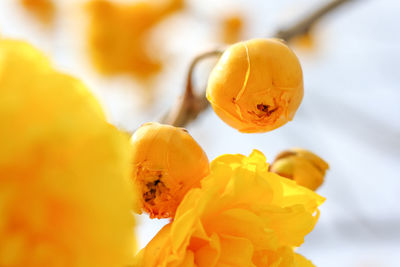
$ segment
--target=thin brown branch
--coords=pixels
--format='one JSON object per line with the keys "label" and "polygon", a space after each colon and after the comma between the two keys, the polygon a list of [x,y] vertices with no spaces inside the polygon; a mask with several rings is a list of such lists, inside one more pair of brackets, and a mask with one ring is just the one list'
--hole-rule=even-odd
{"label": "thin brown branch", "polygon": [[312,12],[306,17],[296,23],[292,26],[286,29],[281,29],[276,32],[275,37],[288,41],[294,37],[307,33],[313,25],[326,15],[336,9],[343,4],[348,2],[355,1],[353,0],[333,0],[324,5]]}
{"label": "thin brown branch", "polygon": [[[167,124],[182,127],[197,118],[198,115],[206,109],[209,105],[208,100],[207,102],[205,91],[200,96],[193,91],[193,73],[197,64],[204,59],[219,56],[224,52],[221,50],[211,50],[195,57],[191,63],[188,71],[185,91],[184,95],[180,98],[178,103],[162,118],[161,122]],[[292,26],[286,29],[279,29],[274,36],[289,42],[294,37],[304,34],[318,21],[327,14],[336,9],[344,3],[353,1],[355,0],[333,0],[324,5],[319,8]]]}

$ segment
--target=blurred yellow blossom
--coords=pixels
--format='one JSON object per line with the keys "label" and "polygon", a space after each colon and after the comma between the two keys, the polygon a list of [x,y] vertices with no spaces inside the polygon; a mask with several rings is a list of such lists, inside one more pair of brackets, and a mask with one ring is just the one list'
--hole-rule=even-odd
{"label": "blurred yellow blossom", "polygon": [[313,266],[312,263],[293,251],[294,247],[300,246],[304,240],[304,236],[312,230],[318,218],[318,207],[325,199],[312,191],[274,173],[269,172],[265,157],[261,152],[255,150],[248,158],[242,155],[223,155],[211,162],[211,174],[202,180],[202,188],[191,189],[185,197],[178,208],[174,221],[164,227],[142,251],[138,254],[137,259],[142,266],[150,267],[155,266],[181,267],[199,266],[197,267],[230,266],[244,267],[249,266]]}
{"label": "blurred yellow blossom", "polygon": [[298,184],[306,187],[312,190],[315,190],[323,183],[326,172],[329,167],[328,163],[318,156],[312,152],[304,149],[298,148],[294,148],[289,150],[284,151],[277,155],[276,159],[274,161],[270,166],[270,170],[284,177],[294,180]]}
{"label": "blurred yellow blossom", "polygon": [[91,57],[98,70],[104,74],[109,74],[128,73],[140,78],[146,78],[160,71],[162,64],[161,60],[156,56],[161,51],[149,51],[149,34],[153,27],[167,16],[183,7],[183,0],[162,0],[142,1],[131,3],[115,3],[105,0],[93,0],[88,6],[90,16],[89,41]]}
{"label": "blurred yellow blossom", "polygon": [[44,23],[49,24],[53,22],[55,10],[55,6],[52,0],[20,0],[22,5],[36,16]]}
{"label": "blurred yellow blossom", "polygon": [[314,51],[314,52],[318,49],[318,45],[321,34],[324,30],[320,28],[318,24],[315,25],[312,25],[312,27],[307,29],[303,32],[290,38],[288,42],[293,49],[298,50],[302,50],[302,52],[310,52]]}
{"label": "blurred yellow blossom", "polygon": [[293,46],[301,48],[305,50],[313,50],[311,49],[315,48],[315,38],[313,34],[309,31],[308,31],[303,34],[294,37],[290,40],[290,44]]}
{"label": "blurred yellow blossom", "polygon": [[134,204],[134,194],[130,180],[131,149],[128,136],[107,123],[99,104],[82,83],[71,77],[54,70],[45,56],[28,44],[20,41],[0,40],[0,121],[1,125],[0,140],[0,267],[37,267],[50,266],[54,267],[125,266],[132,262],[135,243],[133,230],[134,222],[131,210]]}
{"label": "blurred yellow blossom", "polygon": [[231,44],[240,41],[242,37],[243,31],[243,26],[244,22],[243,17],[239,14],[232,14],[224,17],[223,16],[222,24],[222,28],[221,37],[223,42],[227,44]]}

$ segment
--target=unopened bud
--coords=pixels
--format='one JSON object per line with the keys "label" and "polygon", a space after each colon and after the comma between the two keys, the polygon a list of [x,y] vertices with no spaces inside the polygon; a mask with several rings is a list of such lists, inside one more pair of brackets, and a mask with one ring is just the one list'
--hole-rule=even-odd
{"label": "unopened bud", "polygon": [[141,196],[143,210],[150,214],[150,218],[164,218],[173,217],[178,206],[184,196],[189,189],[200,186],[200,180],[209,174],[209,162],[205,153],[199,145],[190,135],[185,129],[157,123],[146,123],[139,128],[132,137],[133,149],[133,179],[139,189]]}
{"label": "unopened bud", "polygon": [[249,41],[239,42],[229,47],[221,57],[210,76],[207,89],[207,97],[217,115],[230,126],[242,132],[249,133],[271,131],[285,124],[293,118],[302,100],[303,94],[303,83],[302,70],[298,58],[288,46],[278,39],[254,39]]}
{"label": "unopened bud", "polygon": [[276,159],[274,161],[270,166],[270,171],[278,174],[281,176],[294,180],[298,184],[308,188],[312,190],[316,190],[323,182],[326,171],[329,167],[328,163],[318,156],[310,151],[298,148],[288,150],[284,151],[277,155]]}

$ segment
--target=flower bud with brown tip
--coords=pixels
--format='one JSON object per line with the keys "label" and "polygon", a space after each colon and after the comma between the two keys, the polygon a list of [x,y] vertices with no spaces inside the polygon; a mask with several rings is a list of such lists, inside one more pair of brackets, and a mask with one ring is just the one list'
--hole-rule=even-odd
{"label": "flower bud with brown tip", "polygon": [[133,148],[133,179],[140,191],[142,203],[142,209],[149,214],[151,218],[164,218],[173,217],[178,206],[189,189],[200,186],[200,180],[209,174],[209,162],[205,153],[199,145],[190,135],[185,129],[157,123],[146,123],[139,128],[134,134],[132,138]]}
{"label": "flower bud with brown tip", "polygon": [[239,42],[229,47],[223,54],[211,74],[208,82],[207,97],[217,115],[230,126],[244,133],[265,132],[273,130],[292,120],[302,100],[303,94],[303,83],[302,70],[298,58],[290,48],[279,39],[254,39],[249,41]]}
{"label": "flower bud with brown tip", "polygon": [[328,163],[318,156],[310,151],[298,148],[294,148],[289,150],[284,151],[277,155],[273,163],[269,167],[271,172],[275,172],[281,176],[294,180],[298,184],[308,188],[312,190],[316,190],[323,182],[326,171],[329,167]]}

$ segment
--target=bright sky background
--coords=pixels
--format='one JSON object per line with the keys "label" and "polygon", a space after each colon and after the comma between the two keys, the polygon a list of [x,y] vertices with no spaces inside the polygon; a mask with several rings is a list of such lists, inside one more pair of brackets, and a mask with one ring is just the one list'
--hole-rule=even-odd
{"label": "bright sky background", "polygon": [[[400,89],[400,0],[360,0],[344,6],[321,21],[315,29],[315,48],[310,52],[293,47],[302,61],[305,83],[305,97],[294,121],[275,131],[263,134],[241,134],[223,123],[210,109],[194,123],[188,126],[188,130],[203,147],[210,159],[224,153],[240,153],[248,155],[254,148],[261,150],[271,161],[279,151],[296,146],[312,150],[328,161],[331,167],[324,184],[318,192],[328,199],[321,209],[321,216],[316,228],[308,237],[299,251],[320,267],[400,267],[400,171]],[[133,130],[146,121],[157,120],[173,103],[183,89],[184,77],[191,58],[199,52],[214,47],[217,43],[215,26],[218,22],[218,16],[230,8],[243,12],[246,17],[246,38],[266,37],[281,25],[292,22],[325,1],[309,0],[247,0],[238,1],[188,0],[189,8],[185,13],[174,16],[158,27],[156,40],[166,45],[169,60],[163,73],[145,90],[139,88],[138,83],[125,76],[105,78],[96,73],[87,59],[87,48],[85,44],[85,14],[80,5],[83,1],[58,1],[61,11],[57,18],[54,29],[46,29],[17,5],[18,0],[0,0],[0,36],[27,39],[50,55],[57,67],[82,79],[90,87],[107,109],[110,121],[123,128]],[[139,245],[143,247],[166,221],[151,221],[141,215],[138,228]],[[207,80],[208,65],[203,63],[198,72],[198,87],[204,86]],[[156,89],[152,104],[142,100],[152,86]]]}

